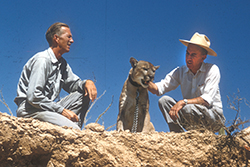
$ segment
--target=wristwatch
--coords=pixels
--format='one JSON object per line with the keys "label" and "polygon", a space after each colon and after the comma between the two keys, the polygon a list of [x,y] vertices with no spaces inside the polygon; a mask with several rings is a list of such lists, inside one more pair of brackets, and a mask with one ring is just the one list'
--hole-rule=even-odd
{"label": "wristwatch", "polygon": [[183,99],[183,100],[185,103],[186,106],[188,104],[188,100],[187,99]]}

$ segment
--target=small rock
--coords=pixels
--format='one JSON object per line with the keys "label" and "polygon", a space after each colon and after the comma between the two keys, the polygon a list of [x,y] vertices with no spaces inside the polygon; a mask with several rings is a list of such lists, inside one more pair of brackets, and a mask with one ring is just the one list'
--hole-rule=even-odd
{"label": "small rock", "polygon": [[90,129],[91,131],[98,132],[103,132],[104,130],[104,126],[101,125],[97,123],[91,123],[87,125],[86,124],[85,129]]}

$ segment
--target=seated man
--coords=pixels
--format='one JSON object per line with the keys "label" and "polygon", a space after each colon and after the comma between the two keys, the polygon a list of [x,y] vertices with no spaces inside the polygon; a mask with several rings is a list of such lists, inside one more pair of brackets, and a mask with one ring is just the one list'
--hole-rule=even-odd
{"label": "seated man", "polygon": [[173,97],[165,96],[161,97],[159,101],[159,107],[165,119],[169,126],[170,131],[177,132],[183,132],[184,129],[189,130],[201,128],[205,128],[215,132],[219,131],[224,124],[225,118],[223,114],[221,98],[219,87],[220,77],[220,72],[218,67],[213,64],[205,63],[204,61],[208,55],[217,56],[217,54],[210,47],[210,41],[206,35],[195,33],[192,37],[190,41],[186,40],[180,40],[180,42],[187,46],[186,55],[186,66],[178,67],[166,75],[166,78],[157,83],[150,82],[148,89],[151,93],[161,96],[165,93],[175,89],[180,85],[183,98],[183,100],[177,101],[172,98]]}
{"label": "seated man", "polygon": [[[74,42],[72,36],[69,26],[63,23],[55,23],[50,26],[46,33],[46,38],[49,44],[49,48],[46,50],[38,53],[28,60],[28,61],[24,66],[17,87],[17,96],[14,101],[18,105],[17,116],[26,118],[31,117],[47,122],[61,126],[68,126],[77,129],[81,129],[83,124],[84,118],[89,105],[90,100],[94,101],[97,95],[97,91],[94,83],[90,80],[82,80],[73,73],[69,65],[62,56],[65,53],[69,52],[71,44]],[[60,95],[61,88],[71,94],[57,102],[54,101]]]}

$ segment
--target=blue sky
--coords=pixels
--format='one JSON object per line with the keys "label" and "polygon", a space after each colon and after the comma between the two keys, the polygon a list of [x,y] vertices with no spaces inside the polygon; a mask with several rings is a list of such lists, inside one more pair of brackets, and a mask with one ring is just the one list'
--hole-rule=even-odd
{"label": "blue sky", "polygon": [[[188,1],[180,0],[173,1],[161,0],[75,0],[71,1],[59,0],[28,1],[28,0],[1,1],[0,10],[1,29],[0,52],[1,59],[0,72],[0,86],[5,100],[14,114],[17,107],[13,101],[16,95],[17,83],[23,66],[32,55],[48,48],[45,33],[48,27],[55,22],[65,22],[70,26],[74,41],[71,47],[71,51],[63,56],[78,76],[83,79],[95,79],[99,97],[106,90],[105,95],[97,101],[87,116],[88,123],[93,122],[109,105],[114,97],[112,106],[98,123],[103,124],[106,128],[116,123],[118,112],[118,103],[123,84],[127,77],[130,67],[129,58],[134,57],[138,60],[145,60],[160,66],[155,75],[155,81],[159,81],[174,68],[185,64],[184,60],[186,47],[180,43],[179,39],[190,39],[195,32],[205,34],[211,39],[211,48],[217,52],[218,57],[207,56],[206,62],[213,63],[219,66],[221,73],[220,89],[223,103],[224,113],[227,120],[226,125],[235,118],[235,111],[227,108],[227,96],[240,90],[240,95],[250,101],[250,95],[249,86],[250,80],[248,76],[250,69],[249,61],[250,45],[250,25],[249,21],[250,13],[250,1],[246,0],[238,1],[223,0],[199,1],[192,0]],[[168,127],[158,107],[158,96],[150,94],[150,110],[151,120],[157,131],[169,132]],[[243,120],[249,119],[250,108],[241,102],[241,116]],[[182,99],[181,90],[177,89],[167,94],[178,100]],[[0,103],[0,112],[8,112],[7,108]],[[64,97],[66,93],[62,92],[60,97]]]}

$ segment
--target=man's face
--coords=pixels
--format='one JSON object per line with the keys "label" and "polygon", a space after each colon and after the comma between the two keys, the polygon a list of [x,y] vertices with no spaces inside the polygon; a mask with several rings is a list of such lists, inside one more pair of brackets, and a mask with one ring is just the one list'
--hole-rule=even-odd
{"label": "man's face", "polygon": [[197,46],[193,44],[189,44],[186,51],[186,64],[189,69],[195,74],[196,74],[196,73],[200,68],[202,64],[202,62],[206,59],[206,55],[203,55],[200,47]]}
{"label": "man's face", "polygon": [[61,27],[61,35],[59,36],[57,36],[57,41],[58,45],[61,50],[61,54],[65,53],[70,51],[70,47],[73,42],[74,42],[72,36],[70,29],[67,27]]}

